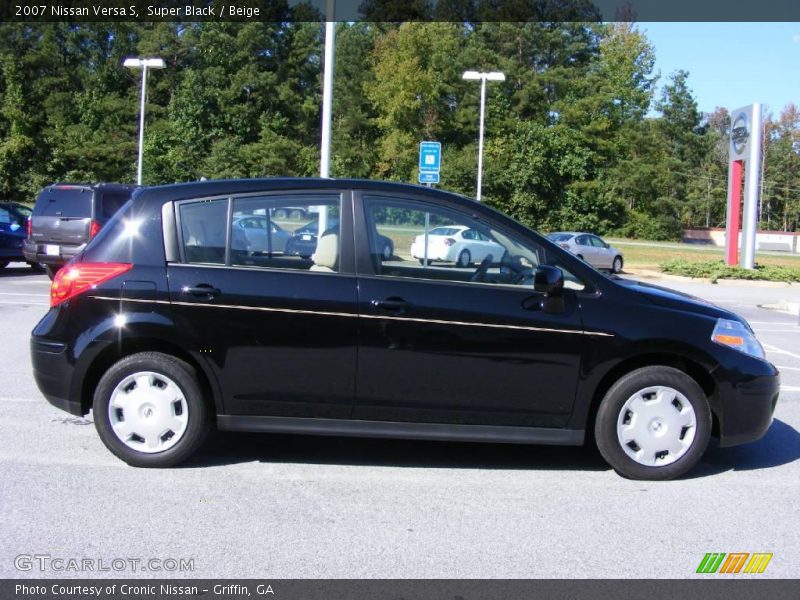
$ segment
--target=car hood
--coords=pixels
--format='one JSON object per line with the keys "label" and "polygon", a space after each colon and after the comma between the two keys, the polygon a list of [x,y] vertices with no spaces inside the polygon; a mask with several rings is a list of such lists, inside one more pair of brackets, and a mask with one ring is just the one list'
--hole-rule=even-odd
{"label": "car hood", "polygon": [[668,308],[701,314],[716,318],[725,318],[739,321],[743,320],[734,313],[705,300],[692,295],[641,281],[617,278],[613,281],[618,285],[641,295],[654,304]]}

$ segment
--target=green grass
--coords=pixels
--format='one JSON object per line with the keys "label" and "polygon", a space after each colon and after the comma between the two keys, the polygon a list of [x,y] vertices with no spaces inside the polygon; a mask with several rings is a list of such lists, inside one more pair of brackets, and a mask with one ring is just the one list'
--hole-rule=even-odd
{"label": "green grass", "polygon": [[[660,271],[662,265],[671,261],[682,261],[688,263],[722,262],[724,258],[724,249],[711,246],[698,246],[689,244],[650,242],[645,242],[648,246],[631,245],[641,243],[633,240],[613,239],[607,239],[608,242],[617,247],[623,252],[625,260],[625,266],[632,268],[647,268]],[[756,252],[756,262],[762,266],[771,266],[793,268],[800,268],[800,255],[787,254],[763,254]]]}
{"label": "green grass", "polygon": [[800,266],[787,266],[764,264],[759,264],[752,270],[727,266],[722,260],[700,261],[689,261],[682,259],[675,259],[664,262],[660,268],[666,273],[696,278],[705,278],[715,282],[721,279],[735,279],[762,280],[784,282],[795,282],[800,281]]}

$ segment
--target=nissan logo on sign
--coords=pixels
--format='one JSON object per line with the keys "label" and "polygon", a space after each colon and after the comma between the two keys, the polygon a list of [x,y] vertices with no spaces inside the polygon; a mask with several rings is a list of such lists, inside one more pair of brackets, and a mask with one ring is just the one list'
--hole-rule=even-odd
{"label": "nissan logo on sign", "polygon": [[740,113],[733,122],[733,126],[731,132],[731,142],[735,155],[740,156],[745,152],[750,135],[747,116],[745,113]]}

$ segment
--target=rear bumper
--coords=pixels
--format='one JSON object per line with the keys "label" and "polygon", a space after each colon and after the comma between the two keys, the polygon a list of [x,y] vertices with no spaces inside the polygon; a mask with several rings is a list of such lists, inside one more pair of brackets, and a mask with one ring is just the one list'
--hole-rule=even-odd
{"label": "rear bumper", "polygon": [[68,359],[66,344],[50,341],[32,336],[30,344],[32,365],[34,378],[39,389],[49,403],[58,408],[77,416],[81,416],[89,412],[83,410],[80,400],[70,398],[70,384],[74,370]]}
{"label": "rear bumper", "polygon": [[39,263],[53,265],[63,265],[69,261],[77,255],[85,248],[86,244],[78,246],[63,245],[53,244],[59,246],[59,254],[46,254],[46,244],[37,243],[26,241],[23,247],[22,252],[26,261],[34,263]]}
{"label": "rear bumper", "polygon": [[773,373],[750,378],[735,384],[723,396],[719,413],[720,429],[720,446],[725,447],[740,445],[758,440],[766,433],[772,422],[780,390],[780,377],[778,371],[770,365]]}

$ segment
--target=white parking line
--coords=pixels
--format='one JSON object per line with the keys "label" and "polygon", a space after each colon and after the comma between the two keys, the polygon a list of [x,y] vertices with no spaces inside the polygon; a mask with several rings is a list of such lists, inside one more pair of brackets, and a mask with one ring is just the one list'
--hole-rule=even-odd
{"label": "white parking line", "polygon": [[0,295],[11,296],[31,296],[40,297],[41,295],[42,294],[32,293],[31,293],[9,292],[0,292]]}
{"label": "white parking line", "polygon": [[50,307],[49,303],[36,302],[22,301],[12,302],[4,301],[0,300],[0,305],[8,305],[20,307],[31,306],[41,306]]}
{"label": "white parking line", "polygon": [[787,355],[800,360],[800,355],[798,354],[787,351],[768,344],[762,343],[763,347],[767,350],[774,353]]}
{"label": "white parking line", "polygon": [[779,370],[796,371],[800,371],[800,368],[796,367],[781,366],[775,365]]}
{"label": "white parking line", "polygon": [[763,325],[786,326],[790,326],[788,325],[794,326],[799,324],[796,322],[789,322],[767,321],[748,321],[751,325],[756,324]]}
{"label": "white parking line", "polygon": [[796,392],[800,391],[800,387],[796,386],[785,386],[781,385],[780,390],[783,392]]}

